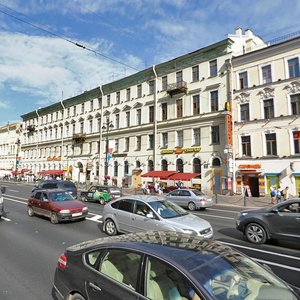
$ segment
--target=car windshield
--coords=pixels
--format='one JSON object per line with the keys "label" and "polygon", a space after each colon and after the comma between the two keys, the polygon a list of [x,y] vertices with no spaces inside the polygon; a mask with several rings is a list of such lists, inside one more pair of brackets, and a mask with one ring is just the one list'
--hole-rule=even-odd
{"label": "car windshield", "polygon": [[167,200],[162,200],[158,201],[155,201],[149,202],[149,205],[163,218],[173,218],[189,214],[184,210],[184,209],[174,203]]}
{"label": "car windshield", "polygon": [[62,187],[65,188],[74,188],[74,183],[70,182],[63,182]]}
{"label": "car windshield", "polygon": [[50,193],[49,195],[50,199],[54,202],[63,201],[75,200],[74,199],[69,193],[63,192],[52,192],[54,193]]}
{"label": "car windshield", "polygon": [[195,195],[200,196],[204,195],[204,193],[198,190],[192,190],[192,191]]}
{"label": "car windshield", "polygon": [[232,255],[228,251],[224,250],[224,254],[222,255],[207,252],[202,255],[194,255],[190,262],[191,266],[190,270],[191,274],[201,282],[201,284],[214,299],[279,299],[288,299],[292,300],[297,299],[293,293],[289,289],[286,284],[278,279],[272,274],[256,263],[248,258],[238,254]]}

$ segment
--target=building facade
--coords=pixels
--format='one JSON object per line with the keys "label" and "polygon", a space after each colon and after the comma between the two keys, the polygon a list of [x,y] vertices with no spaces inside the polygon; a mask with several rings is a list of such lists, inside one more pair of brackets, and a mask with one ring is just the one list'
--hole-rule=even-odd
{"label": "building facade", "polygon": [[151,170],[174,171],[181,173],[195,173],[200,174],[185,184],[189,186],[194,184],[201,185],[202,191],[220,193],[231,188],[233,169],[230,157],[232,153],[231,118],[231,111],[227,109],[228,99],[232,89],[231,84],[232,73],[231,60],[232,56],[254,46],[264,45],[262,41],[248,30],[243,35],[239,27],[234,34],[217,43],[152,67],[127,77],[102,86],[77,96],[31,112],[22,116],[25,130],[22,137],[22,166],[38,173],[44,170],[64,170],[64,176],[79,182],[108,180],[113,184],[136,187],[140,185],[142,180],[141,175]]}
{"label": "building facade", "polygon": [[299,195],[300,191],[300,91],[299,65],[300,53],[300,37],[287,40],[247,54],[232,58],[233,74],[233,85],[232,110],[234,122],[234,143],[233,147],[235,163],[235,188],[237,193],[242,193],[242,183],[249,186],[252,196],[263,196],[270,193],[271,184],[283,189],[288,186],[291,195]]}

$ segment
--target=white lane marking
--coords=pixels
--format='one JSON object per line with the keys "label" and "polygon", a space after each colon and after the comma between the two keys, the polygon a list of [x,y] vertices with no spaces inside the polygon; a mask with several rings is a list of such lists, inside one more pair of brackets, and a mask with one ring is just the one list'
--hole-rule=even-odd
{"label": "white lane marking", "polygon": [[235,220],[235,218],[221,216],[215,215],[206,214],[198,213],[197,212],[193,214],[198,215],[206,217],[220,218],[223,219]]}
{"label": "white lane marking", "polygon": [[8,191],[15,192],[19,192],[21,191],[9,189]]}
{"label": "white lane marking", "polygon": [[14,199],[7,198],[7,195],[6,197],[5,195],[4,200],[7,200],[19,203],[26,205],[27,205],[27,200],[26,202]]}
{"label": "white lane marking", "polygon": [[98,215],[94,215],[96,216],[90,217],[92,218],[88,217],[85,219],[99,223],[103,223],[104,222],[98,219],[102,218],[102,216]]}
{"label": "white lane marking", "polygon": [[252,259],[261,263],[266,263],[264,264],[272,265],[283,268],[295,271],[300,272],[300,268],[291,267],[291,266],[284,265],[277,263],[272,262],[259,259],[251,257]]}
{"label": "white lane marking", "polygon": [[220,243],[228,245],[234,247],[241,248],[253,251],[260,252],[273,255],[284,257],[291,259],[300,260],[300,257],[296,257],[284,254],[273,252],[266,250],[258,249],[245,246],[235,244],[221,241],[219,241]]}
{"label": "white lane marking", "polygon": [[209,210],[216,211],[225,212],[234,213],[238,214],[240,212],[238,211],[233,211],[222,209],[217,209],[213,208],[209,207],[211,208],[206,208],[207,211],[211,211]]}
{"label": "white lane marking", "polygon": [[0,218],[6,221],[11,221],[11,219],[1,216],[3,217]]}

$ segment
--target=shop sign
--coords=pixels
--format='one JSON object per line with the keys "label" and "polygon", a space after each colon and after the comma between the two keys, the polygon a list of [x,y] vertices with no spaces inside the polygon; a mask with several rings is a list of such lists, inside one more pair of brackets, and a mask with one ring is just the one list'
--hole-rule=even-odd
{"label": "shop sign", "polygon": [[261,164],[243,164],[238,166],[240,167],[238,168],[243,169],[259,169],[261,168]]}
{"label": "shop sign", "polygon": [[47,161],[61,161],[61,157],[49,157],[48,156]]}
{"label": "shop sign", "polygon": [[196,147],[194,148],[184,148],[183,151],[185,153],[200,152],[201,148],[200,147]]}
{"label": "shop sign", "polygon": [[175,150],[171,149],[164,149],[160,151],[160,154],[175,154],[173,153],[177,154],[188,153],[200,152],[201,150],[201,148],[199,147],[191,147],[189,148],[176,148]]}
{"label": "shop sign", "polygon": [[112,153],[112,157],[127,157],[127,153]]}
{"label": "shop sign", "polygon": [[166,149],[165,150],[161,150],[160,153],[163,154],[173,154],[174,152],[174,150]]}

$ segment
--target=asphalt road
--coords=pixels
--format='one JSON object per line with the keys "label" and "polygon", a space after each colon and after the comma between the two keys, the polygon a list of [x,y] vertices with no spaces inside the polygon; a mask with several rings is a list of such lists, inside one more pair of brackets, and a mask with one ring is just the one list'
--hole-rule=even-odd
{"label": "asphalt road", "polygon": [[[26,209],[26,201],[33,187],[17,184],[7,184],[7,192],[4,198],[6,217],[0,221],[1,244],[0,259],[0,299],[31,299],[45,300],[52,299],[51,294],[52,283],[57,260],[60,255],[69,246],[87,240],[105,236],[100,229],[102,225],[102,206],[95,203],[88,203],[90,213],[87,220],[54,225],[47,219],[39,217],[28,217]],[[196,211],[196,215],[207,220],[212,224],[215,234],[215,239],[229,245],[272,268],[273,272],[288,282],[300,288],[300,245],[275,242],[258,246],[249,243],[244,239],[242,234],[235,229],[235,219],[237,212],[243,208],[223,206],[215,206],[205,211]]]}

